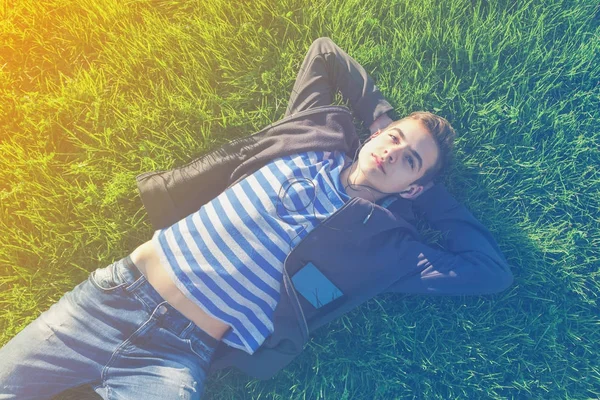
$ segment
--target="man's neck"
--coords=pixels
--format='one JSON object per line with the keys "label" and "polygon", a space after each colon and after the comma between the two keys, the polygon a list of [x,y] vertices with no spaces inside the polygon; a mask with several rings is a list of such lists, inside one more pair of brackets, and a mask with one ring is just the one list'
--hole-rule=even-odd
{"label": "man's neck", "polygon": [[340,176],[340,180],[349,197],[358,197],[375,203],[386,195],[370,188],[366,185],[361,185],[364,181],[364,177],[358,166],[359,165],[355,162],[341,172]]}

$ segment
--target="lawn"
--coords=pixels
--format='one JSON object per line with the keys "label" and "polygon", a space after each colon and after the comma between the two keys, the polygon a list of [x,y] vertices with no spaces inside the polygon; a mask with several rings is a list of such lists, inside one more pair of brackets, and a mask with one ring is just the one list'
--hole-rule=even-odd
{"label": "lawn", "polygon": [[[486,1],[482,0],[267,0],[10,0],[0,5],[0,346],[94,270],[123,257],[153,234],[137,193],[135,175],[180,165],[230,140],[247,135],[282,117],[298,68],[312,40],[327,35],[363,65],[400,115],[424,109],[446,117],[458,131],[455,162],[444,178],[447,187],[495,236],[515,275],[514,285],[498,295],[474,297],[430,297],[400,294],[379,296],[314,333],[303,354],[271,380],[259,382],[233,370],[209,378],[205,399],[600,399],[600,97],[600,7],[597,0]],[[78,389],[57,397],[63,399],[95,398],[91,391]]]}

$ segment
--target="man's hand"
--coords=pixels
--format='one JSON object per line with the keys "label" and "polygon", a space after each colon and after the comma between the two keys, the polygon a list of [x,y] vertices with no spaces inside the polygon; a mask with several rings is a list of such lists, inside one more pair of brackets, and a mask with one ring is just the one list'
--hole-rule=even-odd
{"label": "man's hand", "polygon": [[380,115],[377,119],[373,121],[369,128],[371,134],[372,134],[379,130],[382,130],[392,123],[394,121],[386,114],[388,113],[383,113],[385,114]]}

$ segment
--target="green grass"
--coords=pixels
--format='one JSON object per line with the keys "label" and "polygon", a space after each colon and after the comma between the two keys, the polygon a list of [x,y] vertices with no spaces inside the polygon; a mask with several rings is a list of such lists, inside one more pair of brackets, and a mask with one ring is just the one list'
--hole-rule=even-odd
{"label": "green grass", "polygon": [[[417,110],[432,110],[449,119],[458,132],[456,162],[447,175],[447,187],[493,232],[513,269],[515,286],[496,296],[447,298],[401,295],[382,295],[317,331],[302,355],[270,381],[256,381],[232,370],[207,381],[206,399],[480,399],[600,399],[600,259],[600,173],[600,9],[595,1],[372,0],[185,1],[171,0],[18,0],[0,3],[0,341],[2,345],[92,271],[122,257],[153,234],[136,192],[135,175],[181,164],[229,140],[250,133],[283,116],[297,70],[311,41],[327,35],[365,66],[401,115]],[[88,397],[89,391],[74,391],[59,398]]]}

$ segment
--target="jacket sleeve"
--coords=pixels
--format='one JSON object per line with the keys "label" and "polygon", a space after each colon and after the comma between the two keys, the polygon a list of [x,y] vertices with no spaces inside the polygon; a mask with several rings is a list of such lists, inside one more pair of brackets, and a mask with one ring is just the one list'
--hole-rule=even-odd
{"label": "jacket sleeve", "polygon": [[384,113],[393,111],[393,107],[384,97],[362,66],[327,37],[315,39],[312,44],[299,71],[289,104],[287,115],[311,108],[332,104],[335,93],[340,92],[344,100],[349,102],[353,112],[364,124],[368,128],[376,118]]}
{"label": "jacket sleeve", "polygon": [[421,267],[417,273],[402,278],[390,286],[386,291],[391,292],[449,295],[468,295],[489,294],[502,291],[512,284],[513,277],[508,264],[491,234],[467,209],[452,197],[443,184],[437,184],[414,201],[415,207],[422,211],[433,228],[441,231],[444,237],[443,244],[444,250],[434,248],[414,239],[406,239],[413,241],[410,246],[419,256]]}
{"label": "jacket sleeve", "polygon": [[220,148],[198,158],[183,166],[166,171],[154,171],[137,176],[137,184],[141,199],[150,221],[155,229],[161,229],[169,226],[195,211],[223,191],[229,185],[232,173],[245,158],[245,153],[252,153],[252,149],[257,146],[257,136],[250,136],[225,144]]}

